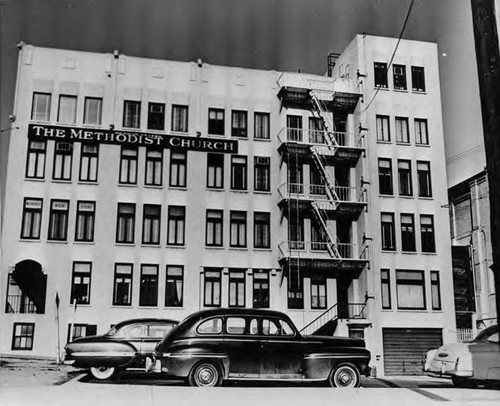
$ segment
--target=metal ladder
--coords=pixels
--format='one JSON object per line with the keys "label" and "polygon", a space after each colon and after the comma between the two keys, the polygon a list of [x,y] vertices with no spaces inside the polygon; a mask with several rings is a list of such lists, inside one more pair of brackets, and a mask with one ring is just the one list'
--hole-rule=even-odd
{"label": "metal ladder", "polygon": [[322,100],[319,96],[319,92],[312,90],[310,92],[311,99],[313,104],[313,108],[312,112],[317,114],[322,121],[324,125],[324,130],[326,135],[325,138],[327,144],[330,148],[334,148],[333,153],[338,146],[337,140],[334,135],[335,129],[335,125],[333,121],[327,113],[328,113],[324,107]]}
{"label": "metal ladder", "polygon": [[332,258],[340,258],[340,254],[337,247],[336,238],[331,232],[327,224],[327,220],[325,218],[323,214],[323,210],[319,206],[317,201],[311,203],[313,209],[312,211],[317,222],[322,228],[325,233],[327,241],[326,242],[326,246],[329,253]]}

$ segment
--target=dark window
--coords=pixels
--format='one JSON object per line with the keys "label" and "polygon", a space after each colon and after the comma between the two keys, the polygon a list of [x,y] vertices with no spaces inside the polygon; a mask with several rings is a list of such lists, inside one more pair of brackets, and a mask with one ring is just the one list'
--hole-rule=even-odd
{"label": "dark window", "polygon": [[148,106],[148,129],[157,130],[164,130],[165,126],[165,104],[161,103],[152,103],[150,102]]}
{"label": "dark window", "polygon": [[317,221],[311,221],[311,250],[315,250],[319,251],[327,249],[327,236],[322,226],[319,225]]}
{"label": "dark window", "polygon": [[270,113],[264,113],[256,112],[254,116],[254,137],[258,139],[270,139]]}
{"label": "dark window", "polygon": [[14,323],[13,329],[13,333],[12,344],[11,350],[32,350],[33,346],[34,336],[34,323]]}
{"label": "dark window", "polygon": [[311,309],[326,309],[327,305],[327,301],[326,290],[327,286],[325,277],[311,277]]}
{"label": "dark window", "polygon": [[188,106],[182,105],[172,105],[172,117],[171,130],[177,132],[188,132]]}
{"label": "dark window", "polygon": [[169,185],[173,187],[186,187],[187,169],[187,156],[186,152],[182,152],[171,150],[170,169],[170,180]]}
{"label": "dark window", "polygon": [[141,103],[137,101],[124,101],[123,125],[123,127],[132,128],[140,128],[140,115]]}
{"label": "dark window", "polygon": [[294,115],[287,115],[287,141],[303,142],[303,136],[302,117]]}
{"label": "dark window", "polygon": [[416,119],[414,120],[415,126],[415,140],[416,144],[423,145],[429,145],[428,131],[428,127],[427,120],[425,119]]}
{"label": "dark window", "polygon": [[116,243],[134,243],[135,225],[135,204],[131,203],[118,203],[117,227],[116,232]]}
{"label": "dark window", "polygon": [[401,90],[407,90],[406,72],[406,68],[404,65],[400,65],[394,64],[393,67],[393,83],[394,89]]}
{"label": "dark window", "polygon": [[247,190],[247,156],[231,156],[231,189],[236,190]]}
{"label": "dark window", "polygon": [[262,212],[254,212],[254,248],[270,248],[270,213]]}
{"label": "dark window", "polygon": [[26,166],[26,178],[32,178],[43,179],[45,175],[45,171],[46,151],[47,145],[46,141],[32,141],[30,140],[28,144],[28,150]]}
{"label": "dark window", "polygon": [[51,94],[47,93],[36,93],[36,91],[33,95],[33,101],[32,106],[31,119],[37,121],[50,121],[51,99]]}
{"label": "dark window", "polygon": [[395,119],[396,131],[396,142],[401,143],[410,143],[408,118],[404,117],[396,117]]}
{"label": "dark window", "polygon": [[243,111],[233,110],[232,113],[232,122],[231,135],[234,137],[248,137],[247,126],[247,112]]}
{"label": "dark window", "polygon": [[207,188],[224,188],[224,154],[208,153],[207,156]]}
{"label": "dark window", "polygon": [[425,82],[424,67],[419,67],[413,66],[411,67],[412,83],[412,90],[414,91],[425,92]]}
{"label": "dark window", "polygon": [[205,269],[204,276],[204,306],[209,307],[217,307],[221,305],[221,270]]}
{"label": "dark window", "polygon": [[89,201],[78,201],[77,204],[76,222],[75,229],[75,241],[85,241],[90,242],[94,240],[95,209],[95,202]]}
{"label": "dark window", "polygon": [[211,108],[209,110],[208,133],[216,135],[224,135],[224,109],[215,109]]}
{"label": "dark window", "polygon": [[223,214],[222,210],[207,210],[206,215],[206,246],[222,246],[223,242]]}
{"label": "dark window", "polygon": [[168,206],[168,219],[167,242],[168,245],[185,245],[185,207],[181,206]]}
{"label": "dark window", "polygon": [[415,233],[414,218],[413,214],[401,214],[401,225],[402,251],[413,252],[416,250],[415,241]]}
{"label": "dark window", "polygon": [[167,265],[166,270],[166,277],[165,300],[165,306],[170,307],[183,307],[183,267],[179,266]]}
{"label": "dark window", "polygon": [[424,271],[396,270],[396,283],[397,293],[398,309],[404,309],[425,310],[426,307],[425,302],[425,294]]}
{"label": "dark window", "polygon": [[141,276],[140,283],[139,302],[139,306],[157,306],[158,298],[158,265],[141,265]]}
{"label": "dark window", "polygon": [[434,225],[433,220],[433,215],[420,215],[421,231],[421,244],[422,252],[428,252],[433,253],[436,251],[435,246]]}
{"label": "dark window", "polygon": [[233,270],[229,270],[229,307],[245,307],[245,271]]}
{"label": "dark window", "polygon": [[287,175],[288,179],[287,185],[288,183],[288,193],[295,194],[300,194],[304,193],[303,176],[303,166],[301,162],[296,162],[292,161],[288,165]]}
{"label": "dark window", "polygon": [[69,200],[51,200],[49,223],[48,240],[58,240],[63,241],[67,239],[68,216],[69,210]]}
{"label": "dark window", "polygon": [[230,247],[246,247],[246,238],[247,220],[245,211],[230,211]]}
{"label": "dark window", "polygon": [[381,213],[381,222],[382,244],[382,250],[396,251],[395,231],[394,218],[394,213]]}
{"label": "dark window", "polygon": [[291,216],[288,222],[288,233],[290,249],[304,249],[304,217],[297,218],[297,216]]}
{"label": "dark window", "polygon": [[113,305],[130,306],[132,301],[133,264],[115,264],[114,284],[113,301]]}
{"label": "dark window", "polygon": [[71,180],[72,165],[73,147],[73,143],[59,142],[55,142],[54,160],[53,169],[53,180]]}
{"label": "dark window", "polygon": [[143,223],[142,244],[160,244],[160,233],[161,211],[161,206],[157,205],[145,204],[143,210]]}
{"label": "dark window", "polygon": [[431,179],[430,162],[421,161],[417,161],[417,172],[418,176],[419,194],[420,197],[431,197],[432,195]]}
{"label": "dark window", "polygon": [[377,141],[391,142],[390,129],[389,120],[389,116],[376,115],[376,123]]}
{"label": "dark window", "polygon": [[326,144],[325,133],[325,124],[323,119],[315,117],[309,117],[309,142],[317,144]]}
{"label": "dark window", "polygon": [[77,98],[76,96],[60,95],[59,99],[58,118],[58,123],[69,124],[75,124],[76,120],[76,116]]}
{"label": "dark window", "polygon": [[138,155],[138,151],[137,147],[121,147],[120,167],[119,182],[125,184],[137,184],[137,173]]}
{"label": "dark window", "polygon": [[41,222],[42,214],[43,199],[33,198],[24,198],[23,214],[21,232],[21,238],[28,239],[40,239]]}
{"label": "dark window", "polygon": [[379,162],[379,193],[385,195],[393,195],[392,167],[392,159],[380,158],[378,162]]}
{"label": "dark window", "polygon": [[431,289],[432,309],[435,310],[441,310],[441,305],[440,284],[440,279],[439,272],[437,271],[431,271],[430,276],[431,274]]}
{"label": "dark window", "polygon": [[385,309],[390,309],[391,307],[391,299],[390,276],[390,271],[387,269],[382,269],[381,272],[381,288],[382,304],[382,308]]}
{"label": "dark window", "polygon": [[253,308],[269,308],[270,292],[269,271],[263,270],[253,270]]}
{"label": "dark window", "polygon": [[299,272],[290,272],[288,278],[288,309],[303,309],[304,307],[303,280]]}
{"label": "dark window", "polygon": [[79,175],[79,180],[86,182],[97,182],[98,171],[99,145],[81,144],[80,166]]}
{"label": "dark window", "polygon": [[375,87],[386,88],[388,88],[387,71],[387,65],[386,63],[374,62],[374,81]]}
{"label": "dark window", "polygon": [[76,301],[77,304],[90,304],[91,271],[91,262],[73,262],[72,282],[71,289],[71,305]]}
{"label": "dark window", "polygon": [[266,157],[256,156],[254,159],[254,190],[259,191],[270,191],[270,158]]}
{"label": "dark window", "polygon": [[399,190],[399,194],[402,196],[411,196],[413,192],[412,191],[411,164],[411,162],[406,160],[398,160],[398,168]]}
{"label": "dark window", "polygon": [[86,97],[84,107],[84,119],[83,123],[86,125],[101,125],[102,121],[102,102],[103,102],[102,98]]}
{"label": "dark window", "polygon": [[145,173],[145,185],[162,186],[163,159],[163,150],[147,148],[146,150]]}
{"label": "dark window", "polygon": [[79,324],[68,324],[68,331],[67,342],[73,341],[78,338],[96,335],[97,333],[97,325],[83,324],[77,323]]}

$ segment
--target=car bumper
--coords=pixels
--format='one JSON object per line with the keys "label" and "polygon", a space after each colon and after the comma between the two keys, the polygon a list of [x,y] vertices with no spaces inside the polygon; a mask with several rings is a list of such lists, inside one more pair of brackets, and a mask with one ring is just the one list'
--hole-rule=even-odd
{"label": "car bumper", "polygon": [[455,362],[449,363],[451,362],[439,361],[435,361],[430,365],[426,365],[422,371],[428,376],[435,377],[447,378],[458,377],[472,377],[474,372],[466,370],[457,370],[455,367]]}

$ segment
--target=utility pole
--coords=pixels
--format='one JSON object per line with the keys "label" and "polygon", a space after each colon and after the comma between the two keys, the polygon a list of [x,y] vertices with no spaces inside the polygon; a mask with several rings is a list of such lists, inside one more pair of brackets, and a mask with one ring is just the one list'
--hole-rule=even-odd
{"label": "utility pole", "polygon": [[500,314],[500,299],[499,295],[500,289],[500,53],[495,14],[495,0],[471,0],[475,44],[480,94],[488,179],[489,185],[490,217],[492,253],[493,264],[491,266],[494,276],[497,322]]}

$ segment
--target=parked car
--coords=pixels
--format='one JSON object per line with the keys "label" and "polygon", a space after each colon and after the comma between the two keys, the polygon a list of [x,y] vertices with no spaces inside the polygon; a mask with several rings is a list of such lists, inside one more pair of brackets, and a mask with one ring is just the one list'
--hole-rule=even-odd
{"label": "parked car", "polygon": [[451,378],[454,385],[458,387],[463,387],[474,386],[479,383],[485,383],[487,384],[500,382],[500,355],[499,332],[498,324],[487,328],[478,334],[476,338],[471,342],[446,344],[437,349],[431,350],[427,354],[424,370],[426,374],[430,376]]}
{"label": "parked car", "polygon": [[161,364],[161,370],[172,376],[186,378],[192,386],[218,386],[226,379],[326,381],[333,387],[359,387],[361,374],[368,376],[370,372],[368,364],[370,360],[370,352],[366,349],[364,340],[340,337],[302,336],[287,315],[277,311],[250,309],[221,308],[201,311],[189,316],[172,330],[156,347],[155,356],[156,362]]}
{"label": "parked car", "polygon": [[64,362],[79,368],[90,368],[91,375],[100,380],[112,379],[119,371],[129,368],[146,369],[145,365],[147,357],[152,357],[157,344],[178,322],[173,320],[147,318],[149,319],[136,319],[124,321],[114,326],[104,335],[82,337],[74,340],[66,345]]}

